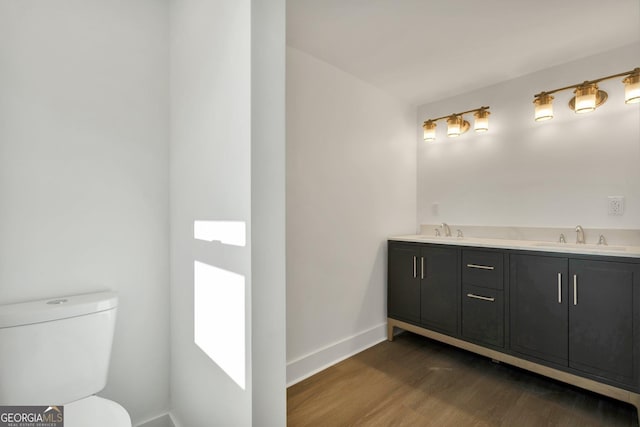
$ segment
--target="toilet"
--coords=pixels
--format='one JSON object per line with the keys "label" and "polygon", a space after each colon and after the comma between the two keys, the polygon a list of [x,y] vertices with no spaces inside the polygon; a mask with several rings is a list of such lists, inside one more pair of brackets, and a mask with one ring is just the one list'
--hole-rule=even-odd
{"label": "toilet", "polygon": [[12,405],[29,406],[64,406],[64,427],[132,427],[131,420],[126,410],[118,403],[95,395],[106,386],[118,301],[116,292],[98,292],[0,306],[0,406]]}

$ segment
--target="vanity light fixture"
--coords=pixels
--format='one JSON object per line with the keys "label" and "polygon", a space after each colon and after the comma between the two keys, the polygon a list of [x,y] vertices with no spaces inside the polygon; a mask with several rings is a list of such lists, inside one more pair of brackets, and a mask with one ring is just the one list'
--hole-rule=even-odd
{"label": "vanity light fixture", "polygon": [[484,132],[488,131],[488,117],[490,114],[490,112],[483,108],[482,108],[474,113],[474,130],[477,132]]}
{"label": "vanity light fixture", "polygon": [[436,126],[437,126],[435,122],[431,120],[426,120],[423,125],[424,133],[424,140],[427,141],[434,141],[435,139],[435,132]]}
{"label": "vanity light fixture", "polygon": [[449,115],[427,120],[423,123],[424,135],[424,141],[434,141],[436,137],[436,122],[440,120],[446,119],[447,125],[447,136],[452,137],[456,137],[466,132],[470,129],[470,123],[464,119],[464,114],[473,113],[475,118],[474,129],[477,132],[484,132],[488,130],[488,126],[489,106],[483,106],[483,107]]}
{"label": "vanity light fixture", "polygon": [[625,86],[625,104],[640,103],[640,67],[633,70],[616,74],[548,91],[544,91],[534,95],[535,114],[534,117],[535,121],[543,121],[553,118],[553,107],[552,102],[554,98],[551,94],[565,90],[574,89],[575,96],[569,101],[569,107],[579,114],[593,111],[607,100],[608,96],[607,92],[603,91],[598,88],[598,83],[602,81],[620,77],[625,77],[622,81]]}

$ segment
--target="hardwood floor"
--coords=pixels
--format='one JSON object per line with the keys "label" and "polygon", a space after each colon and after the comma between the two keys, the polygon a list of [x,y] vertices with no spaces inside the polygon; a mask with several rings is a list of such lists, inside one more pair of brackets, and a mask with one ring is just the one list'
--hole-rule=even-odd
{"label": "hardwood floor", "polygon": [[523,427],[554,426],[638,426],[637,413],[633,406],[506,365],[494,363],[488,359],[405,331],[392,342],[383,342],[290,387],[287,391],[288,427],[309,426],[335,427],[340,426],[505,426]]}

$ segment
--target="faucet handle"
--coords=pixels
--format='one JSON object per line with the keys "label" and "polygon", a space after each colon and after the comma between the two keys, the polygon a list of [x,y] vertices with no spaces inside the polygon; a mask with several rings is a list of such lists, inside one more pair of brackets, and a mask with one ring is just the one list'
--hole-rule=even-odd
{"label": "faucet handle", "polygon": [[461,238],[465,237],[463,235],[463,233],[461,229],[457,229],[457,238]]}
{"label": "faucet handle", "polygon": [[564,234],[562,233],[561,233],[559,238],[559,242],[562,243],[566,243],[566,238]]}
{"label": "faucet handle", "polygon": [[608,245],[606,240],[605,236],[601,234],[599,237],[598,245]]}
{"label": "faucet handle", "polygon": [[434,231],[435,229],[435,235],[436,237],[440,237],[440,232],[439,228],[435,228]]}

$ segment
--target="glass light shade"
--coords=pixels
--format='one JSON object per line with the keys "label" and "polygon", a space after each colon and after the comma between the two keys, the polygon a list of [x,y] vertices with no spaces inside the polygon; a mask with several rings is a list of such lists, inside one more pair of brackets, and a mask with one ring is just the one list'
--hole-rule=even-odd
{"label": "glass light shade", "polygon": [[625,85],[625,103],[629,104],[634,103],[640,103],[640,69],[637,72],[625,78],[623,81]]}
{"label": "glass light shade", "polygon": [[477,132],[484,132],[488,131],[488,117],[490,113],[484,109],[480,109],[474,113],[475,120],[474,123],[474,130]]}
{"label": "glass light shade", "polygon": [[425,122],[424,122],[423,126],[424,132],[424,140],[427,141],[434,141],[435,139],[435,135],[436,123],[430,120],[429,120]]}
{"label": "glass light shade", "polygon": [[535,98],[533,102],[535,106],[535,115],[534,117],[535,121],[543,121],[548,120],[553,118],[553,108],[552,101],[554,98],[553,96],[543,93]]}
{"label": "glass light shade", "polygon": [[448,124],[447,133],[447,137],[458,137],[461,133],[463,124],[463,120],[461,116],[451,115],[447,120],[447,126]]}
{"label": "glass light shade", "polygon": [[574,91],[575,95],[575,112],[579,114],[595,111],[596,107],[598,88],[597,84],[586,84],[581,86],[580,86]]}

